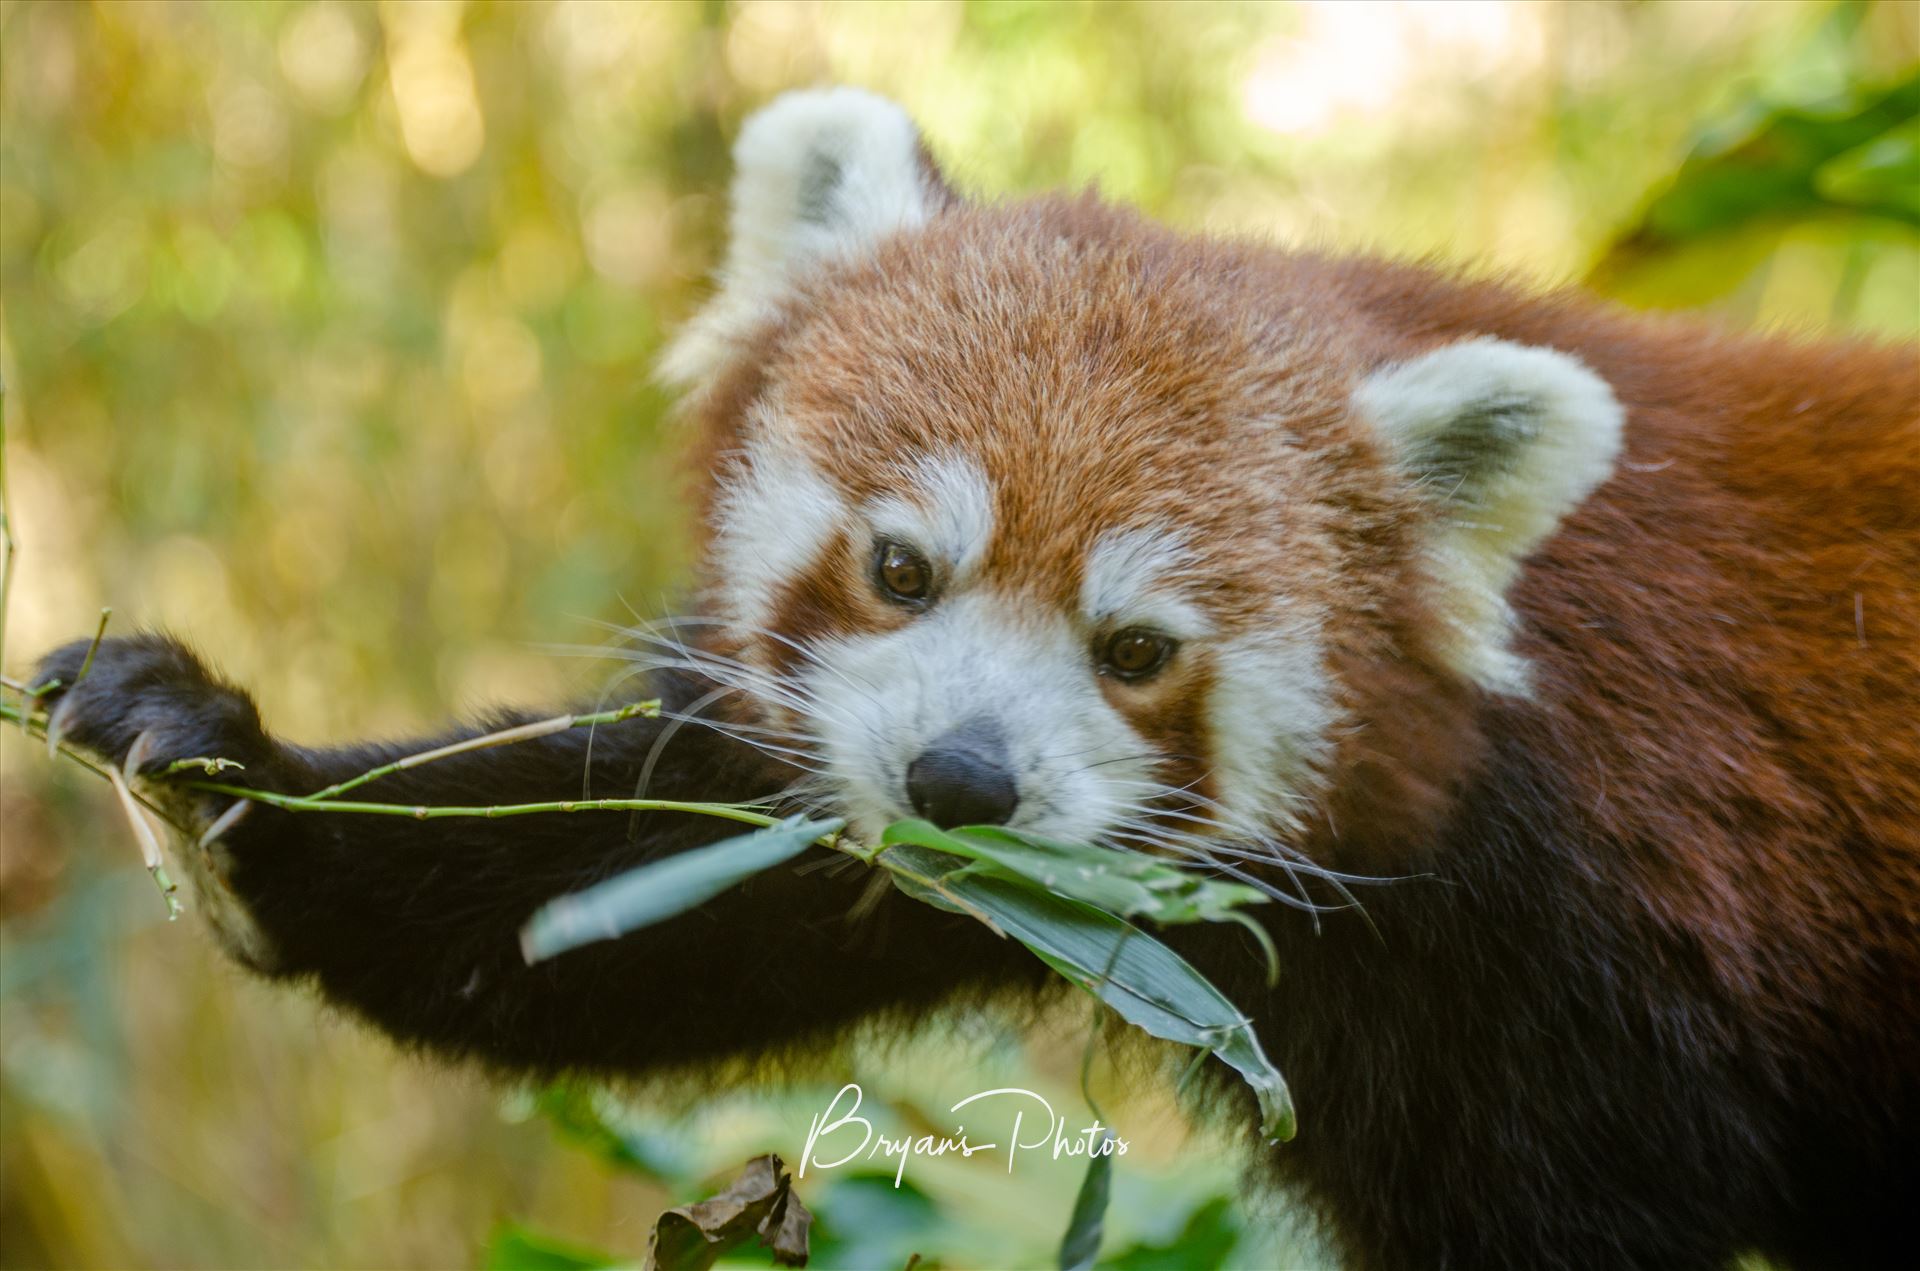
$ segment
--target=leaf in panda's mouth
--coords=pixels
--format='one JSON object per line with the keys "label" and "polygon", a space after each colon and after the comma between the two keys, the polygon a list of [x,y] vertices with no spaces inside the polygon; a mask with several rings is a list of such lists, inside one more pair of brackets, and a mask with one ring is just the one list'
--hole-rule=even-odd
{"label": "leaf in panda's mouth", "polygon": [[1275,954],[1265,931],[1235,911],[1241,906],[1263,903],[1268,897],[1256,887],[1203,875],[1165,859],[1126,849],[1067,844],[1033,837],[999,827],[983,826],[943,830],[923,820],[901,820],[885,829],[882,842],[889,847],[906,843],[974,860],[982,872],[1027,879],[1054,893],[1076,899],[1123,918],[1146,917],[1160,925],[1244,920],[1266,952],[1271,969]]}
{"label": "leaf in panda's mouth", "polygon": [[965,827],[948,831],[921,820],[904,820],[887,827],[882,840],[887,846],[910,844],[970,859],[979,872],[1034,882],[1050,892],[1081,901],[1125,920],[1143,916],[1160,925],[1228,921],[1240,924],[1255,939],[1266,959],[1268,984],[1278,979],[1278,956],[1269,933],[1239,907],[1264,902],[1268,897],[1256,887],[1206,876],[1162,858],[1120,848],[1071,845],[1032,837],[997,827]]}
{"label": "leaf in panda's mouth", "polygon": [[927,903],[981,917],[1025,945],[1062,976],[1099,998],[1131,1023],[1159,1038],[1208,1050],[1242,1074],[1259,1100],[1263,1135],[1277,1142],[1293,1138],[1297,1124],[1284,1078],[1263,1052],[1249,1018],[1174,950],[1116,914],[1074,897],[1038,887],[1028,878],[979,870],[976,862],[904,842],[881,859],[894,858],[896,887]]}

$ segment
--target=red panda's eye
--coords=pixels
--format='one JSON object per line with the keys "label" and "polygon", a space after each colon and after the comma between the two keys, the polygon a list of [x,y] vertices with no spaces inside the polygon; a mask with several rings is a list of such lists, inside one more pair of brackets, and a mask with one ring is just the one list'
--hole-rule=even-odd
{"label": "red panda's eye", "polygon": [[882,543],[876,556],[875,579],[882,592],[896,601],[914,603],[926,600],[932,588],[932,570],[925,558],[912,549],[897,543]]}
{"label": "red panda's eye", "polygon": [[1108,637],[1098,650],[1101,672],[1126,680],[1140,680],[1154,674],[1164,666],[1175,650],[1176,644],[1172,639],[1156,632],[1138,628],[1127,628]]}

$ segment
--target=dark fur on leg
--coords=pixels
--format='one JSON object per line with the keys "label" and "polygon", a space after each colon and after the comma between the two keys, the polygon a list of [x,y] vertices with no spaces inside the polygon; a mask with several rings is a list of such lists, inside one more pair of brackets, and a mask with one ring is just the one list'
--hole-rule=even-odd
{"label": "dark fur on leg", "polygon": [[[418,821],[396,816],[284,811],[257,804],[223,837],[227,880],[272,947],[260,969],[278,978],[315,981],[325,994],[404,1042],[498,1066],[537,1071],[586,1070],[627,1076],[828,1042],[864,1014],[925,1008],[968,984],[1038,983],[1044,971],[1025,951],[964,917],[941,913],[890,892],[857,924],[848,915],[873,875],[821,849],[751,880],[693,913],[529,968],[517,944],[518,929],[540,904],[644,861],[741,833],[743,826],[708,816],[642,814],[636,841],[629,841],[629,816],[607,812]],[[275,792],[306,794],[400,757],[520,721],[510,718],[419,741],[309,751],[272,740],[247,695],[213,676],[184,646],[160,636],[107,640],[77,690],[48,694],[65,737],[118,764],[140,733],[150,734],[143,770],[155,774],[180,757],[229,757],[247,766],[227,779]],[[592,731],[582,729],[458,755],[384,778],[353,791],[353,799],[410,804],[491,805],[578,799],[590,760],[592,790],[603,798],[630,795],[666,720],[636,718]],[[663,750],[647,791],[651,797],[708,801],[742,800],[774,794],[794,776],[711,729],[682,727]],[[37,676],[72,682],[86,650],[83,642],[50,654]],[[665,680],[646,689],[682,706],[695,687]],[[203,819],[227,805],[224,796],[204,796]]]}

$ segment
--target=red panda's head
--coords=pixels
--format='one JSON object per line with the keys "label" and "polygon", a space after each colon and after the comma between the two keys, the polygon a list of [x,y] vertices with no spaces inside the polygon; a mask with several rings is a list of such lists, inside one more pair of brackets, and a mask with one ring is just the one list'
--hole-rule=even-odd
{"label": "red panda's head", "polygon": [[1055,839],[1191,846],[1190,833],[1295,844],[1343,779],[1394,702],[1382,699],[1376,671],[1419,666],[1424,694],[1526,691],[1525,666],[1510,652],[1506,592],[1521,559],[1611,470],[1621,414],[1606,386],[1570,356],[1489,339],[1412,349],[1341,303],[1331,270],[1260,247],[1186,239],[1087,197],[980,206],[960,200],[943,182],[905,114],[884,100],[846,89],[789,95],[752,118],[737,143],[731,244],[717,294],[668,354],[665,371],[688,388],[709,440],[703,659],[745,705],[745,735],[797,753],[816,798],[866,834],[915,811],[941,823],[1000,822]]}

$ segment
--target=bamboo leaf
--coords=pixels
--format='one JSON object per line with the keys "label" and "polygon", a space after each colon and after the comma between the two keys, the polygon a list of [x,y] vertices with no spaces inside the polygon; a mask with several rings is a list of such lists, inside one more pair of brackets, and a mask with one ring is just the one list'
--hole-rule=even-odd
{"label": "bamboo leaf", "polygon": [[793,818],[782,823],[638,867],[585,890],[556,898],[540,908],[521,930],[522,953],[530,965],[586,944],[613,939],[692,909],[751,876],[798,855],[816,841],[839,830],[844,823],[838,819],[813,821]]}
{"label": "bamboo leaf", "polygon": [[1898,209],[1910,218],[1920,223],[1920,118],[1915,118],[1859,147],[1834,157],[1814,172],[1815,190],[1831,201],[1844,205]]}
{"label": "bamboo leaf", "polygon": [[1210,878],[1160,858],[1121,849],[1066,844],[1027,836],[998,827],[969,827],[948,831],[921,820],[900,820],[887,828],[882,841],[889,845],[910,844],[967,858],[989,867],[985,872],[1028,879],[1057,894],[1069,896],[1121,917],[1147,917],[1162,925],[1229,919],[1235,906],[1266,902],[1265,894],[1247,885]]}
{"label": "bamboo leaf", "polygon": [[1760,231],[1834,213],[1867,215],[1920,226],[1920,198],[1915,197],[1915,114],[1920,111],[1920,74],[1910,73],[1898,82],[1878,87],[1858,86],[1832,99],[1814,102],[1749,101],[1701,138],[1664,189],[1649,202],[1637,223],[1621,234],[1589,273],[1588,283],[1619,294],[1647,265],[1691,248],[1727,248],[1740,230]]}
{"label": "bamboo leaf", "polygon": [[1099,1146],[1091,1156],[1060,1248],[1058,1264],[1062,1271],[1086,1271],[1094,1265],[1104,1236],[1104,1219],[1109,1204],[1113,1163],[1113,1154],[1107,1148],[1110,1136],[1103,1135]]}
{"label": "bamboo leaf", "polygon": [[1080,901],[1039,890],[1033,882],[978,872],[967,862],[914,845],[900,845],[882,858],[938,883],[939,891],[896,873],[895,884],[915,898],[959,912],[961,904],[980,911],[1068,979],[1100,998],[1136,1026],[1162,1039],[1209,1049],[1244,1076],[1260,1103],[1263,1134],[1276,1141],[1292,1138],[1296,1122],[1284,1079],[1262,1050],[1249,1019],[1178,953],[1126,921]]}

